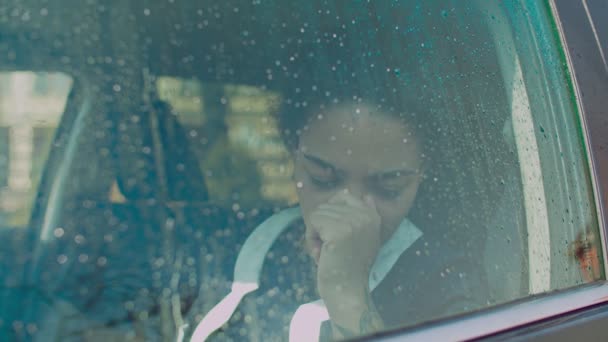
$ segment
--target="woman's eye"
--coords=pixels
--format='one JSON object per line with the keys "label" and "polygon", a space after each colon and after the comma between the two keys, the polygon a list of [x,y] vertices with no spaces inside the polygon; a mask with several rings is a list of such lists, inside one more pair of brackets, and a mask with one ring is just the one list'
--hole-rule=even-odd
{"label": "woman's eye", "polygon": [[337,185],[337,181],[333,179],[324,179],[315,177],[311,175],[309,177],[312,184],[319,189],[328,190],[335,188]]}

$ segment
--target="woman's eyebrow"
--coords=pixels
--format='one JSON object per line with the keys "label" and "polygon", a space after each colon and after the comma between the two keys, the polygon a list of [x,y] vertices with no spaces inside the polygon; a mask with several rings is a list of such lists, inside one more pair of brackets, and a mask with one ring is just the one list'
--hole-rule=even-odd
{"label": "woman's eyebrow", "polygon": [[395,169],[393,170],[387,170],[375,173],[373,176],[379,179],[383,180],[405,176],[410,176],[415,174],[418,172],[414,169]]}

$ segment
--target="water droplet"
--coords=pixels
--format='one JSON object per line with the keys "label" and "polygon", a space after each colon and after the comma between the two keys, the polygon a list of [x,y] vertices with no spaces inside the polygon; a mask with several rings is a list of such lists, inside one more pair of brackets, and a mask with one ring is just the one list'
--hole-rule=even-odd
{"label": "water droplet", "polygon": [[107,258],[105,257],[99,257],[97,261],[97,264],[100,266],[105,266],[107,263]]}
{"label": "water droplet", "polygon": [[59,264],[63,264],[67,262],[68,259],[67,256],[62,254],[57,257],[57,261]]}
{"label": "water droplet", "polygon": [[61,238],[64,234],[64,229],[60,227],[59,227],[54,230],[54,236],[58,238]]}
{"label": "water droplet", "polygon": [[79,234],[75,236],[74,240],[77,244],[81,244],[84,243],[85,239],[82,235]]}
{"label": "water droplet", "polygon": [[78,261],[81,263],[86,263],[88,260],[88,255],[86,254],[81,254],[80,256],[79,254]]}
{"label": "water droplet", "polygon": [[37,332],[38,329],[36,324],[32,323],[29,323],[26,327],[27,330],[29,334],[33,334]]}

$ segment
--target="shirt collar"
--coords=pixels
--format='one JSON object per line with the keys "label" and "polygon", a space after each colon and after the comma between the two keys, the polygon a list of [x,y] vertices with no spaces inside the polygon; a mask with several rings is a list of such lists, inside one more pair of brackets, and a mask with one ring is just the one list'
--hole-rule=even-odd
{"label": "shirt collar", "polygon": [[369,279],[369,287],[370,291],[376,288],[379,283],[385,278],[402,254],[417,240],[422,236],[422,232],[410,221],[406,217],[392,235],[382,246],[371,268]]}

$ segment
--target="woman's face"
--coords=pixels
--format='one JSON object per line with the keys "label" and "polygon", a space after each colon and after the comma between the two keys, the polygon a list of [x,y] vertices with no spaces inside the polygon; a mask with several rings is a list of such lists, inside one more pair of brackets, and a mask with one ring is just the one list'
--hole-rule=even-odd
{"label": "woman's face", "polygon": [[[355,104],[336,105],[313,118],[309,125],[302,130],[295,156],[295,177],[299,201],[308,233],[312,212],[342,190],[366,203],[373,201],[381,221],[381,241],[387,240],[406,216],[415,198],[418,187],[422,179],[422,160],[418,143],[412,130],[399,120],[381,112],[369,105]],[[309,247],[316,242],[306,241]],[[307,240],[315,235],[306,234]]]}

